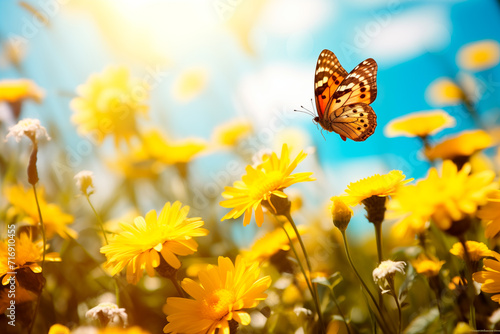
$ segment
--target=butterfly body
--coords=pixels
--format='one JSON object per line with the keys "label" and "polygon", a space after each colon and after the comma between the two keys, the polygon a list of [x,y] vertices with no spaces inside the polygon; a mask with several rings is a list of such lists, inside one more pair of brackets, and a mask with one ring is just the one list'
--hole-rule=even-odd
{"label": "butterfly body", "polygon": [[315,98],[317,115],[314,119],[325,130],[338,133],[344,141],[348,138],[357,141],[363,141],[373,134],[377,125],[375,111],[368,105],[375,100],[377,93],[376,77],[377,71],[377,63],[371,57],[362,62],[349,73],[342,67],[333,52],[323,49],[318,59],[315,75]]}

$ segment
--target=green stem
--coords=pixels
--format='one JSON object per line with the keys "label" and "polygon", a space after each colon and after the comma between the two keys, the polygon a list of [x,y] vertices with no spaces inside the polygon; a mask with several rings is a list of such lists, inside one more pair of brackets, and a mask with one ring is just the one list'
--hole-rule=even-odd
{"label": "green stem", "polygon": [[396,292],[394,284],[394,279],[395,278],[391,277],[389,283],[390,288],[396,304],[398,311],[398,333],[402,333],[402,315],[401,306],[399,302],[399,299]]}
{"label": "green stem", "polygon": [[378,304],[373,295],[363,280],[359,273],[356,269],[351,258],[347,242],[347,238],[345,234],[345,230],[341,230],[342,235],[348,261],[350,264],[353,270],[360,281],[366,292],[367,292],[376,308],[380,316],[380,320],[377,316],[376,318],[377,320],[381,326],[384,332],[384,333],[388,333],[389,331],[383,329],[385,328],[389,328],[378,305]]}
{"label": "green stem", "polygon": [[104,229],[104,225],[102,220],[98,214],[96,210],[92,204],[88,195],[85,195],[88,202],[96,217],[99,225],[100,225],[101,230],[107,246],[109,244],[106,233]]}
{"label": "green stem", "polygon": [[335,304],[338,309],[339,313],[343,320],[346,327],[348,333],[351,334],[351,331],[346,319],[340,307],[340,306],[337,301],[333,288],[331,288],[331,292],[332,294],[333,300]]}
{"label": "green stem", "polygon": [[[313,298],[314,304],[318,314],[319,319],[321,323],[320,326],[322,334],[324,331],[321,312],[320,307],[316,293],[315,289],[314,289],[305,269],[301,262],[297,252],[291,238],[285,228],[283,224],[282,227],[289,241],[290,247],[292,250],[297,260],[297,262],[301,271],[303,275],[309,290]],[[297,235],[299,239],[299,234],[297,234]]]}
{"label": "green stem", "polygon": [[382,231],[381,233],[382,227],[382,223],[378,223],[374,224],[376,240],[377,248],[378,260],[378,264],[380,264],[381,263],[383,259],[382,248]]}
{"label": "green stem", "polygon": [[[41,271],[43,274],[44,270],[46,250],[46,239],[45,228],[42,215],[40,206],[36,190],[35,184],[32,184],[33,189],[39,217],[40,223],[40,228],[42,233],[43,249],[42,258]],[[34,312],[32,321],[31,321],[28,333],[32,334],[31,333],[33,329],[34,324],[36,320],[37,315],[39,306],[41,302],[41,297],[44,285],[42,283],[42,286],[38,296]]]}
{"label": "green stem", "polygon": [[438,286],[437,288],[438,282],[434,283],[431,281],[437,277],[431,277],[429,278],[428,278],[430,286],[433,291],[435,295],[437,308],[440,316],[441,324],[443,331],[444,334],[447,334],[446,321],[445,321],[443,312],[441,306],[441,301],[439,297],[440,296],[440,292]]}
{"label": "green stem", "polygon": [[[179,284],[176,277],[169,277],[170,280],[176,289],[179,295],[180,296],[184,298],[186,297],[184,292],[180,285]],[[176,276],[175,274],[174,276]]]}
{"label": "green stem", "polygon": [[464,237],[463,235],[459,237],[460,244],[461,243],[464,250],[464,258],[466,265],[467,294],[469,301],[469,325],[472,329],[476,329],[476,325],[475,312],[474,303],[475,295],[472,276],[473,268],[472,263]]}

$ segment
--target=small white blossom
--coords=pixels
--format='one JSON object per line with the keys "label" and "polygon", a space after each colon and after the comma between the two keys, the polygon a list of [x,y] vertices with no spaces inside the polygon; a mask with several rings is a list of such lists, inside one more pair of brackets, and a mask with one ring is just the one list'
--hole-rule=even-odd
{"label": "small white blossom", "polygon": [[90,171],[83,170],[85,171],[81,171],[74,176],[75,181],[76,179],[76,184],[77,186],[83,194],[87,196],[93,193],[93,189],[92,189],[89,194],[88,189],[89,187],[94,189],[93,182],[93,173]]}
{"label": "small white blossom", "polygon": [[6,137],[6,139],[13,136],[18,143],[24,135],[33,140],[44,136],[47,140],[51,140],[47,133],[46,129],[41,125],[39,119],[32,119],[28,118],[26,119],[20,120],[17,124],[9,128],[9,131]]}
{"label": "small white blossom", "polygon": [[379,281],[387,278],[390,276],[394,276],[396,272],[399,272],[405,275],[404,268],[406,264],[404,261],[396,261],[396,262],[389,260],[385,260],[387,261],[382,261],[379,266],[375,269],[373,271],[372,276],[373,274],[373,279],[375,282],[379,282]]}
{"label": "small white blossom", "polygon": [[103,326],[107,325],[109,323],[115,323],[115,324],[120,322],[120,319],[124,327],[127,326],[128,320],[128,316],[124,308],[118,308],[117,304],[109,303],[100,303],[100,304],[86,312],[86,316],[87,318],[100,321]]}

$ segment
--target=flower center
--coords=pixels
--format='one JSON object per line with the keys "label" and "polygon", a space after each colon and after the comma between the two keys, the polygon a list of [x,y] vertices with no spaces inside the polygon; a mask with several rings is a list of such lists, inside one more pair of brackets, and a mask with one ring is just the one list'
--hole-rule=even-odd
{"label": "flower center", "polygon": [[491,58],[489,52],[485,50],[481,50],[475,52],[472,57],[473,61],[480,64],[485,63]]}
{"label": "flower center", "polygon": [[204,299],[202,303],[202,307],[201,312],[203,318],[215,320],[219,320],[225,316],[230,312],[235,301],[234,293],[225,289],[220,289],[215,291]]}
{"label": "flower center", "polygon": [[249,197],[255,200],[263,199],[267,199],[267,195],[272,191],[280,188],[282,183],[283,177],[282,173],[278,171],[272,171],[266,174],[262,177],[254,182],[249,192]]}

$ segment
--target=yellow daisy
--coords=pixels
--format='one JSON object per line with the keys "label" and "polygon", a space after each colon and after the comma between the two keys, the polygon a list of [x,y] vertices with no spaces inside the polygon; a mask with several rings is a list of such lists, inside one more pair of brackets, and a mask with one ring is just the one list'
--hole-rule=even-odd
{"label": "yellow daisy", "polygon": [[78,125],[78,131],[83,135],[89,135],[100,144],[107,136],[113,135],[116,147],[122,139],[129,143],[131,137],[136,136],[136,116],[146,116],[148,109],[146,103],[149,93],[149,87],[145,82],[131,77],[128,69],[124,67],[108,67],[101,73],[91,75],[87,82],[77,88],[78,97],[74,98],[70,105],[73,112],[72,121]]}
{"label": "yellow daisy", "polygon": [[[67,239],[68,237],[77,238],[77,233],[67,226],[74,222],[74,218],[71,214],[64,213],[58,205],[46,202],[43,188],[37,188],[37,192],[41,213],[42,211],[46,236],[50,239],[56,234]],[[30,225],[37,226],[39,222],[39,217],[35,197],[32,189],[26,189],[20,185],[16,185],[5,188],[5,194],[6,198],[12,206],[7,213],[12,216],[18,214],[22,215],[22,220]]]}
{"label": "yellow daisy", "polygon": [[307,172],[291,174],[300,162],[307,156],[302,151],[291,163],[287,144],[283,144],[280,159],[274,152],[269,156],[260,164],[255,167],[249,166],[246,167],[246,175],[243,176],[241,181],[234,182],[233,187],[226,187],[222,195],[226,200],[220,202],[220,206],[233,209],[221,219],[237,218],[244,214],[244,226],[249,225],[253,210],[255,212],[257,226],[261,226],[263,222],[263,217],[262,202],[264,201],[272,207],[273,203],[269,201],[273,195],[279,198],[288,198],[282,190],[293,184],[301,182],[312,181],[316,179],[310,177],[313,173]]}
{"label": "yellow daisy", "polygon": [[433,110],[429,111],[421,111],[405,115],[392,120],[387,124],[384,130],[386,137],[393,137],[404,136],[409,137],[425,137],[436,134],[445,128],[449,128],[454,127],[456,123],[455,119],[443,110]]}
{"label": "yellow daisy", "polygon": [[[466,243],[467,250],[471,261],[476,262],[484,257],[491,256],[494,252],[489,249],[485,243],[468,240]],[[464,250],[463,246],[459,241],[452,246],[450,253],[458,257],[464,261]]]}
{"label": "yellow daisy", "polygon": [[247,120],[241,119],[237,119],[227,122],[216,127],[213,132],[212,138],[213,142],[219,145],[224,146],[237,146],[239,142],[249,136],[253,131],[253,127],[251,123]]}
{"label": "yellow daisy", "polygon": [[436,159],[454,159],[458,157],[468,157],[476,152],[492,146],[494,144],[493,139],[489,134],[482,130],[472,130],[468,131],[464,131],[457,135],[452,136],[445,139],[431,148],[425,150],[425,153],[428,159],[432,161]]}
{"label": "yellow daisy", "polygon": [[386,174],[381,175],[377,174],[349,184],[344,192],[348,195],[344,197],[344,202],[349,205],[354,206],[359,204],[364,200],[373,196],[386,197],[393,195],[398,189],[400,187],[413,180],[413,179],[405,180],[405,175],[400,171],[394,170]]}
{"label": "yellow daisy", "polygon": [[[42,262],[43,256],[43,243],[41,240],[37,242],[33,242],[27,233],[22,233],[19,237],[10,238],[1,242],[0,243],[0,277],[2,280],[2,285],[6,285],[11,277],[15,277],[15,274],[11,274],[11,273],[23,268],[30,268],[33,273],[40,273],[43,269],[37,262]],[[57,253],[47,253],[45,256],[45,261],[49,261],[56,262],[61,260]],[[8,255],[14,251],[16,257],[12,260]]]}
{"label": "yellow daisy", "polygon": [[457,55],[457,62],[460,67],[467,70],[476,71],[481,71],[496,66],[500,61],[500,44],[494,40],[484,40],[467,44],[460,49]]}
{"label": "yellow daisy", "polygon": [[485,205],[481,207],[477,213],[477,217],[481,219],[486,222],[485,237],[488,238],[493,238],[497,236],[500,231],[500,190],[496,190],[488,195],[488,201]]}
{"label": "yellow daisy", "polygon": [[431,105],[438,107],[457,105],[463,103],[465,95],[461,88],[453,81],[448,78],[440,78],[433,81],[429,86],[426,91],[426,98]]}
{"label": "yellow daisy", "polygon": [[[281,250],[288,251],[290,248],[289,240],[282,228],[278,228],[266,234],[262,238],[258,239],[252,246],[250,250],[242,251],[242,256],[250,262],[256,261],[263,262],[269,259]],[[292,241],[297,240],[297,237],[294,230],[290,224],[287,222],[284,226]],[[301,225],[297,226],[300,236],[307,232],[306,226]]]}
{"label": "yellow daisy", "polygon": [[48,334],[70,334],[70,332],[69,328],[63,325],[59,324],[55,324],[50,327]]}
{"label": "yellow daisy", "polygon": [[443,162],[441,174],[440,176],[436,168],[431,168],[426,179],[421,180],[414,185],[400,188],[389,204],[389,209],[405,217],[401,223],[411,223],[416,226],[422,226],[430,219],[441,229],[446,231],[452,227],[452,223],[459,221],[475,213],[480,205],[486,204],[489,192],[497,187],[492,181],[496,175],[491,171],[486,171],[470,174],[471,170],[470,164],[465,164],[463,168],[459,171],[457,167],[453,162],[447,160]]}
{"label": "yellow daisy", "polygon": [[179,201],[171,204],[167,201],[158,218],[155,210],[149,211],[144,218],[140,216],[135,218],[132,224],[123,223],[119,225],[124,231],[114,237],[109,244],[101,248],[101,252],[108,258],[105,267],[112,268],[112,276],[127,267],[127,282],[136,284],[142,276],[144,268],[149,276],[154,276],[154,269],[160,265],[161,257],[173,268],[177,269],[182,265],[176,255],[184,256],[194,253],[197,249],[198,245],[193,237],[208,235],[208,230],[200,227],[205,223],[199,218],[187,218],[189,210],[188,206],[183,207]]}
{"label": "yellow daisy", "polygon": [[199,274],[200,284],[186,277],[182,282],[182,288],[194,299],[172,297],[168,299],[163,311],[167,314],[168,323],[164,328],[164,333],[204,333],[209,334],[220,333],[229,334],[232,321],[244,325],[248,325],[251,319],[246,310],[257,306],[259,302],[268,296],[263,292],[271,285],[271,278],[268,276],[258,279],[260,271],[258,262],[249,263],[238,255],[234,265],[229,258],[219,257],[217,266],[210,266]]}
{"label": "yellow daisy", "polygon": [[483,259],[483,271],[480,271],[473,273],[473,280],[479,283],[482,283],[481,288],[483,292],[495,294],[490,298],[494,301],[500,303],[500,254],[494,252],[495,259]]}
{"label": "yellow daisy", "polygon": [[144,145],[140,144],[141,145],[134,145],[125,152],[121,151],[114,157],[105,161],[108,168],[112,171],[121,175],[126,179],[131,180],[144,178],[147,179],[156,179],[165,168],[165,166],[151,157],[144,148]]}
{"label": "yellow daisy", "polygon": [[412,266],[414,267],[417,273],[422,274],[427,277],[433,277],[439,275],[441,268],[446,261],[441,261],[435,258],[426,256],[422,254],[416,259],[411,262]]}

